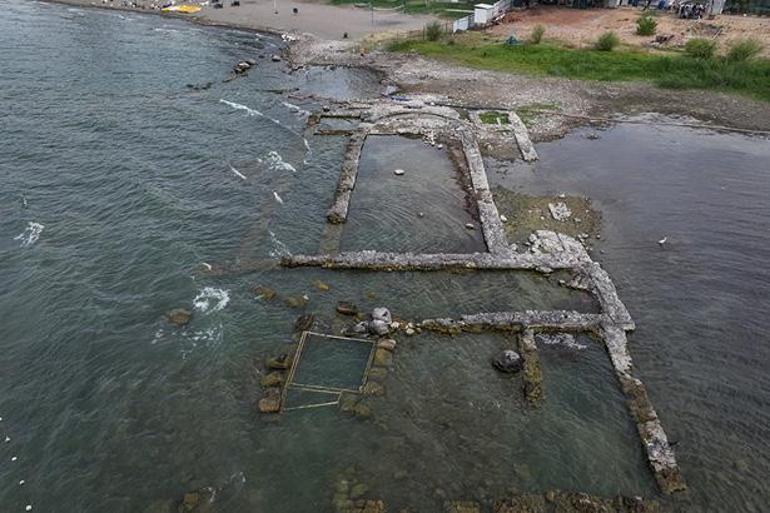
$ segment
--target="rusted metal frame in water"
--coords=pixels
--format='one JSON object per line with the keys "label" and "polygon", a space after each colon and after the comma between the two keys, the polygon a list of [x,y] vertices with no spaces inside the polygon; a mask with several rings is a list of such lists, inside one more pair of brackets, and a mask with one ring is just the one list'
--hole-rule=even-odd
{"label": "rusted metal frame in water", "polygon": [[[343,393],[349,393],[360,394],[367,382],[372,365],[376,348],[376,344],[371,340],[344,337],[308,331],[303,331],[284,386],[282,391],[281,406],[281,411],[287,411],[337,405]],[[338,387],[329,387],[321,385],[298,383],[294,381],[297,368],[300,362],[307,340],[311,336],[329,339],[334,339],[343,341],[369,344],[371,348],[367,359],[367,363],[363,373],[361,385],[356,389],[350,389]],[[286,403],[286,398],[290,388],[333,395],[336,395],[336,400],[328,402],[286,408],[282,406]]]}

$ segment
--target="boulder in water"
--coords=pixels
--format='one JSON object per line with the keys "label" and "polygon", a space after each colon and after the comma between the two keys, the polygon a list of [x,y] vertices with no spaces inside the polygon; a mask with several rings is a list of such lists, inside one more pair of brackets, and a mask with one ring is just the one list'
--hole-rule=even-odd
{"label": "boulder in water", "polygon": [[300,315],[296,320],[294,327],[294,331],[297,332],[309,331],[312,327],[314,323],[315,319],[315,315],[313,314]]}
{"label": "boulder in water", "polygon": [[492,359],[492,365],[501,372],[508,373],[515,373],[520,371],[523,367],[523,360],[517,352],[509,349],[506,349],[501,352]]}
{"label": "boulder in water", "polygon": [[391,339],[382,339],[377,343],[377,347],[391,352],[395,350],[397,344],[395,340]]}
{"label": "boulder in water", "polygon": [[372,315],[372,320],[382,321],[389,325],[392,321],[392,317],[390,312],[387,308],[383,307],[378,307],[373,310]]}
{"label": "boulder in water", "polygon": [[335,310],[339,313],[343,315],[348,315],[353,316],[357,315],[359,311],[357,306],[353,303],[344,301],[339,301]]}
{"label": "boulder in water", "polygon": [[389,323],[379,319],[373,319],[369,324],[369,330],[374,334],[381,336],[387,335],[389,333],[390,327]]}
{"label": "boulder in water", "polygon": [[275,290],[269,287],[259,285],[252,288],[252,292],[260,298],[264,300],[269,301],[275,298],[277,294]]}
{"label": "boulder in water", "polygon": [[192,317],[192,313],[185,309],[181,308],[173,309],[166,314],[166,318],[168,322],[177,326],[182,327],[188,324]]}
{"label": "boulder in water", "polygon": [[281,403],[281,394],[280,389],[276,387],[272,387],[267,389],[263,398],[259,400],[258,405],[260,412],[265,413],[276,413],[280,411]]}
{"label": "boulder in water", "polygon": [[373,362],[375,366],[384,367],[389,367],[392,365],[393,357],[391,352],[381,348],[379,348],[375,351],[374,362]]}
{"label": "boulder in water", "polygon": [[267,388],[277,387],[282,385],[284,380],[284,373],[280,371],[274,371],[267,374],[262,377],[260,383],[262,387]]}
{"label": "boulder in water", "polygon": [[283,354],[277,357],[272,357],[267,359],[265,364],[268,369],[275,370],[285,370],[289,369],[291,365],[292,359],[288,354]]}

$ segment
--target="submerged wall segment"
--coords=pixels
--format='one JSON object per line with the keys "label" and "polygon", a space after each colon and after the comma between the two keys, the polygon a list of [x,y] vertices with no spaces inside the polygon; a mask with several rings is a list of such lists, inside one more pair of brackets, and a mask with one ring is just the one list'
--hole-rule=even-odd
{"label": "submerged wall segment", "polygon": [[[562,285],[590,292],[600,304],[600,314],[587,314],[570,311],[505,311],[490,313],[470,313],[449,318],[424,319],[416,324],[419,328],[450,334],[488,330],[519,333],[519,348],[525,360],[525,393],[529,404],[536,405],[543,397],[535,334],[543,332],[589,333],[603,343],[626,400],[651,469],[662,492],[669,494],[687,489],[674,452],[643,384],[634,374],[626,333],[635,329],[635,325],[607,272],[589,256],[582,244],[569,236],[549,231],[537,231],[531,236],[529,249],[524,253],[509,244],[488,182],[474,122],[462,119],[457,110],[413,101],[405,102],[375,101],[354,103],[311,117],[311,125],[323,117],[344,117],[360,120],[359,128],[351,131],[333,202],[327,214],[327,221],[332,224],[346,223],[363,147],[368,134],[421,136],[433,144],[438,140],[457,145],[463,153],[471,190],[470,195],[477,208],[487,253],[453,254],[440,253],[428,254],[364,251],[285,256],[280,263],[286,268],[313,266],[339,270],[400,271],[435,271],[457,269],[478,271],[493,270],[525,271],[548,274],[554,271],[569,271],[573,278]],[[514,140],[526,161],[537,157],[522,122],[517,118],[512,120]]]}

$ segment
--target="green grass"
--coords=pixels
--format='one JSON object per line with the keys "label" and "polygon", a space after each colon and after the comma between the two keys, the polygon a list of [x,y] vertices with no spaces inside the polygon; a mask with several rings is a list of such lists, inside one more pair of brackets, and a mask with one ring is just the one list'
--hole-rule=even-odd
{"label": "green grass", "polygon": [[509,118],[507,113],[492,111],[487,111],[479,113],[479,118],[483,123],[488,124],[497,125],[499,121],[499,124],[505,125],[509,124]]}
{"label": "green grass", "polygon": [[[376,8],[392,9],[403,5],[405,7],[404,12],[408,14],[431,14],[443,17],[449,19],[456,19],[467,15],[473,12],[474,2],[461,1],[457,3],[447,2],[428,2],[428,6],[424,0],[373,0],[372,4]],[[369,2],[365,0],[329,0],[332,5],[366,4],[368,6]],[[375,11],[375,20],[378,14],[377,11]],[[458,11],[468,11],[466,12],[456,12]]]}
{"label": "green grass", "polygon": [[569,49],[549,44],[512,46],[481,41],[462,41],[458,39],[455,44],[449,45],[443,42],[410,41],[395,43],[389,48],[393,51],[411,51],[474,68],[586,80],[613,81],[648,81],[661,87],[679,89],[706,89],[738,93],[770,102],[770,60],[758,59],[741,62],[730,62],[722,58],[706,60],[689,58],[681,54],[657,54],[640,51],[620,50],[605,52],[588,49]]}
{"label": "green grass", "polygon": [[529,104],[516,108],[516,113],[525,125],[529,128],[533,126],[536,119],[542,115],[542,111],[557,111],[561,110],[558,105],[551,103],[543,103],[537,102],[535,103]]}

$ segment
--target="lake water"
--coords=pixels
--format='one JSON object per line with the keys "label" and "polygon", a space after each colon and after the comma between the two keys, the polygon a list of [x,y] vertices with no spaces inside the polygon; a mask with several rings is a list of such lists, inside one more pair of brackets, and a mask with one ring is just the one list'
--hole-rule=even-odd
{"label": "lake water", "polygon": [[[770,340],[764,319],[770,303],[770,202],[770,139],[657,125],[670,120],[648,117],[645,125],[621,124],[604,131],[581,129],[561,140],[537,146],[541,160],[533,165],[520,164],[490,173],[490,182],[524,193],[538,195],[572,194],[589,196],[603,215],[602,241],[594,241],[594,255],[610,273],[638,328],[628,339],[640,378],[645,382],[670,439],[675,440],[679,463],[691,489],[686,511],[766,511],[770,498],[770,485],[763,476],[770,475]],[[656,242],[666,237],[667,241],[662,248]]]}
{"label": "lake water", "polygon": [[[285,352],[298,314],[316,313],[316,331],[337,332],[349,321],[333,313],[338,300],[354,301],[365,311],[383,304],[405,319],[507,309],[568,308],[592,313],[597,307],[588,296],[558,286],[556,279],[523,273],[378,273],[260,268],[265,259],[318,250],[345,146],[344,138],[306,134],[304,112],[322,105],[291,99],[289,92],[340,97],[376,96],[381,90],[376,76],[363,71],[318,69],[295,73],[268,58],[279,50],[280,40],[241,31],[208,28],[155,17],[11,0],[0,0],[0,291],[0,435],[11,440],[0,444],[0,510],[67,512],[160,512],[187,491],[210,485],[218,490],[214,512],[331,512],[335,485],[352,474],[387,504],[440,512],[446,499],[476,499],[487,504],[509,491],[542,491],[555,488],[655,496],[655,487],[603,350],[587,338],[582,350],[547,346],[542,352],[547,399],[541,410],[529,410],[521,400],[521,381],[502,378],[487,364],[491,354],[516,342],[500,335],[450,337],[428,334],[400,340],[383,396],[371,400],[372,417],[361,420],[331,408],[269,416],[256,413],[264,358]],[[624,129],[616,129],[589,143],[578,134],[541,148],[542,163],[489,175],[509,187],[590,189],[605,211],[605,260],[640,328],[632,338],[634,355],[679,452],[695,505],[703,510],[746,509],[766,503],[768,387],[761,321],[767,281],[767,218],[761,199],[768,189],[761,143],[741,137],[687,133],[687,151],[722,148],[704,162],[736,165],[729,178],[716,167],[693,166],[693,158],[620,154],[613,133],[625,141]],[[442,232],[466,235],[462,196],[449,177],[436,193],[447,199],[446,208],[425,206],[427,221],[457,219]],[[654,157],[662,162],[655,178],[684,196],[664,196],[650,177],[617,174],[618,169],[647,169]],[[191,309],[194,318],[185,329],[168,325],[163,314],[176,306]],[[234,63],[248,57],[259,62],[248,76],[224,83]],[[347,235],[358,245],[380,239],[355,224]],[[598,162],[597,145],[610,143],[618,161]],[[655,147],[658,138],[635,131],[630,145]],[[255,284],[274,288],[279,296],[270,302],[253,294]],[[399,223],[410,204],[405,196],[391,215]],[[668,233],[671,245],[662,252],[653,242]],[[285,302],[306,295],[308,304],[294,309]],[[714,184],[695,173],[708,171],[725,181]],[[351,208],[373,209],[354,195]],[[206,265],[229,272],[207,275]],[[676,144],[679,131],[661,143]],[[460,247],[477,247],[472,237]]]}

